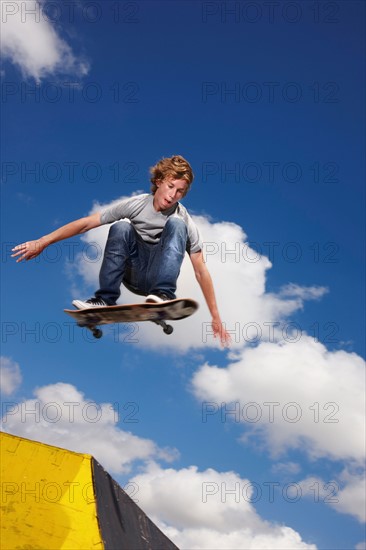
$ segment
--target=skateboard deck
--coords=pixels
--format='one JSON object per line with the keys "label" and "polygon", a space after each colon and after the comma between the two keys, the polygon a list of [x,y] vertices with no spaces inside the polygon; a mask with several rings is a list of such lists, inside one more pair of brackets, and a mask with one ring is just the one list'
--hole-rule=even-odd
{"label": "skateboard deck", "polygon": [[144,302],[140,303],[88,308],[80,310],[76,309],[65,309],[64,312],[74,318],[80,327],[85,327],[91,330],[94,336],[99,339],[102,335],[102,331],[96,327],[100,325],[116,323],[123,323],[151,321],[161,326],[166,334],[171,334],[173,331],[173,327],[164,322],[170,320],[179,320],[187,317],[193,314],[199,307],[197,302],[191,299],[176,299],[160,303],[148,303]]}

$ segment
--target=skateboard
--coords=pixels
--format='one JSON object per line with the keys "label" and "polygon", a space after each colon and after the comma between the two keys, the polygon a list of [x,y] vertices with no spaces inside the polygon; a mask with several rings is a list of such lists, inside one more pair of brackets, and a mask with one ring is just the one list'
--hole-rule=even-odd
{"label": "skateboard", "polygon": [[193,314],[199,307],[197,302],[191,299],[176,299],[158,303],[140,303],[89,308],[80,310],[76,309],[64,309],[65,312],[76,320],[78,326],[88,328],[92,333],[95,338],[101,338],[103,334],[102,330],[98,328],[98,325],[117,323],[125,323],[134,322],[151,321],[162,327],[165,334],[171,334],[174,330],[172,326],[165,322],[169,320],[179,320],[187,317]]}

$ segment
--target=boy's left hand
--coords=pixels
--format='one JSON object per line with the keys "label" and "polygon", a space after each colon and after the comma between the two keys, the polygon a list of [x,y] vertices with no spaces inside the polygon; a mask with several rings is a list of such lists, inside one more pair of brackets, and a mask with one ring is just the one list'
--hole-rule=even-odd
{"label": "boy's left hand", "polygon": [[214,335],[215,338],[219,338],[222,347],[228,347],[230,346],[232,341],[231,336],[226,330],[225,327],[221,321],[222,320],[213,320],[212,323],[212,327]]}

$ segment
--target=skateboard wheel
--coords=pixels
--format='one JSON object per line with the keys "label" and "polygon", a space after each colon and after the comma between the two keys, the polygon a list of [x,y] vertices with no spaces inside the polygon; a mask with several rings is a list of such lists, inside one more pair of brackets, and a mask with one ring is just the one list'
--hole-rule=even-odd
{"label": "skateboard wheel", "polygon": [[91,332],[93,332],[93,336],[97,339],[100,339],[102,337],[103,333],[101,329],[95,329]]}
{"label": "skateboard wheel", "polygon": [[168,335],[172,334],[173,330],[174,330],[172,326],[171,325],[167,325],[163,330],[164,333]]}

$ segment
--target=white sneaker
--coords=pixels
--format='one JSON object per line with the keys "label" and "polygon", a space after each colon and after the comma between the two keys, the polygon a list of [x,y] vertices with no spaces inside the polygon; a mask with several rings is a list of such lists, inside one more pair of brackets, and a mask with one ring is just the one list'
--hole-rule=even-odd
{"label": "white sneaker", "polygon": [[165,294],[163,293],[159,293],[157,294],[151,294],[147,296],[145,302],[150,303],[160,303],[172,300]]}
{"label": "white sneaker", "polygon": [[77,300],[73,300],[72,304],[79,310],[92,308],[103,307],[108,307],[108,303],[107,305],[101,298],[97,298],[93,297],[85,301]]}

